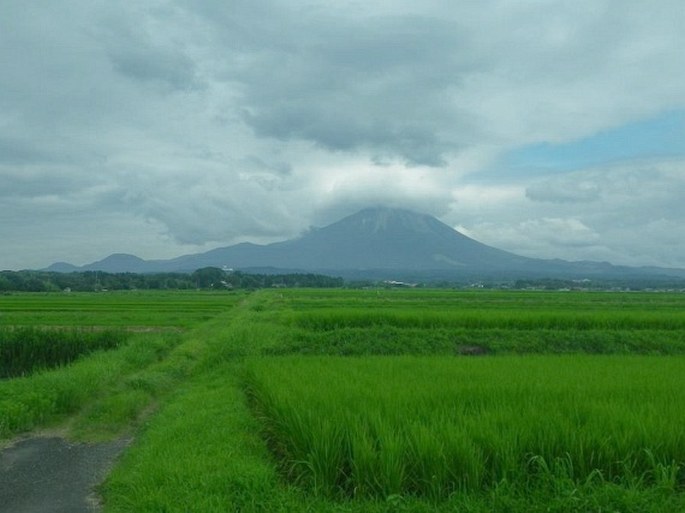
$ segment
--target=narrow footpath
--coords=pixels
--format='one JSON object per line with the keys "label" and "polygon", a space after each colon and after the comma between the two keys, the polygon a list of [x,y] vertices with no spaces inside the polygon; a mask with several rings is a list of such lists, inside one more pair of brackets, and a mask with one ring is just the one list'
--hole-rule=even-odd
{"label": "narrow footpath", "polygon": [[57,437],[37,437],[17,441],[0,453],[0,513],[92,513],[100,510],[98,498],[94,489],[106,476],[114,461],[127,445],[128,440],[119,440],[114,442],[93,444],[73,443]]}

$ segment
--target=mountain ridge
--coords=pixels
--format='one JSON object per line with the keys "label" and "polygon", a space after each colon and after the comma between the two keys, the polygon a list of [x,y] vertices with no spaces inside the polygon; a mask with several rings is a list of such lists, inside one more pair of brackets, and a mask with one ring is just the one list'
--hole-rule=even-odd
{"label": "mountain ridge", "polygon": [[459,277],[591,277],[599,275],[660,275],[685,277],[685,270],[650,267],[634,267],[618,266],[605,262],[570,262],[559,259],[549,260],[525,257],[483,244],[455,230],[432,216],[403,209],[372,206],[321,228],[312,229],[295,238],[264,245],[244,243],[213,249],[203,253],[189,254],[166,260],[144,260],[134,255],[116,253],[96,262],[79,267],[60,262],[45,269],[59,272],[90,271],[150,273],[159,272],[190,272],[203,267],[217,267],[248,271],[252,269],[272,269],[276,272],[313,272],[340,276],[385,279],[409,276],[419,279],[423,276],[439,279],[451,279]]}

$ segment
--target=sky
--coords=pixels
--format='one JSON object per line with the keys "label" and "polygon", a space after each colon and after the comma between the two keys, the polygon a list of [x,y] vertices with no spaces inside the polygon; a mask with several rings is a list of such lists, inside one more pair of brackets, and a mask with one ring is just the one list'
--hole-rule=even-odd
{"label": "sky", "polygon": [[0,0],[0,269],[42,268],[61,260],[82,266],[113,253],[131,253],[146,259],[169,258],[245,241],[264,243],[295,237],[314,226],[323,226],[368,206],[388,206],[428,213],[478,241],[526,256],[685,268],[685,3],[681,0],[465,0],[461,1],[349,0],[153,0],[145,2],[90,0]]}

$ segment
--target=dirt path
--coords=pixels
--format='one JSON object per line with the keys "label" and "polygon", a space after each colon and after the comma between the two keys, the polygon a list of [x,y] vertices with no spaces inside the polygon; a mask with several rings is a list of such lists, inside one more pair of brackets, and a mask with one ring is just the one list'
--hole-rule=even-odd
{"label": "dirt path", "polygon": [[0,513],[91,513],[99,510],[97,498],[94,492],[94,487],[103,480],[112,463],[127,445],[128,441],[122,440],[109,443],[93,444],[72,443],[58,437],[38,437],[18,441],[0,452]]}

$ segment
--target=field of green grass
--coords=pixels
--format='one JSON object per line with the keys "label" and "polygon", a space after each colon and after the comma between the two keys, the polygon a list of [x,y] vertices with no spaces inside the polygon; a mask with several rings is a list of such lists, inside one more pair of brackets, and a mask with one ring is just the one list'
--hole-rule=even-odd
{"label": "field of green grass", "polygon": [[[685,296],[681,294],[414,290],[277,289],[246,293],[202,293],[194,292],[0,296],[0,326],[129,328],[130,337],[117,348],[92,353],[60,368],[0,382],[0,439],[31,429],[67,424],[70,436],[93,439],[135,434],[135,440],[101,489],[106,512],[403,512],[685,512],[685,391],[681,385],[685,367]],[[464,356],[475,348],[483,356]]]}

